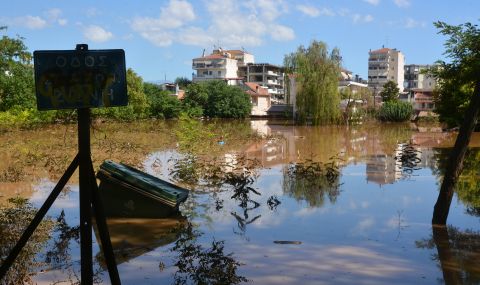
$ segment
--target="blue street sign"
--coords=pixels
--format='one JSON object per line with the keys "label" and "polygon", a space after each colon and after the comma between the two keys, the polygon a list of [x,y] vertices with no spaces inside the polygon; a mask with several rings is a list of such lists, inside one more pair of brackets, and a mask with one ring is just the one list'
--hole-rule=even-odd
{"label": "blue street sign", "polygon": [[34,57],[35,80],[37,104],[38,110],[75,109],[82,108],[124,106],[128,104],[126,81],[126,68],[124,51],[120,49],[110,50],[57,50],[35,51]]}

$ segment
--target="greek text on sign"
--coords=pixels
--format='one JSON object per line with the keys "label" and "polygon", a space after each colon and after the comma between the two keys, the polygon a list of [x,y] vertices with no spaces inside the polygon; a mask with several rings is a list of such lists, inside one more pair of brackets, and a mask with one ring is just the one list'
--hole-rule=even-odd
{"label": "greek text on sign", "polygon": [[112,50],[82,50],[34,51],[35,81],[36,88],[37,108],[41,110],[72,109],[82,108],[124,106],[128,103],[126,84],[125,51],[118,49]]}

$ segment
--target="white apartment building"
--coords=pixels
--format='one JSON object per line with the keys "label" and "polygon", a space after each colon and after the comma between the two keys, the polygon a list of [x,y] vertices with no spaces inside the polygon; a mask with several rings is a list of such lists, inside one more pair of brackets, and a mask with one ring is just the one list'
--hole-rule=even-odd
{"label": "white apartment building", "polygon": [[383,48],[377,50],[369,51],[368,68],[368,86],[378,94],[383,89],[383,85],[389,81],[395,81],[398,87],[401,93],[404,88],[404,69],[405,57],[398,49]]}
{"label": "white apartment building", "polygon": [[404,66],[405,91],[409,91],[415,89],[419,89],[426,90],[430,91],[434,89],[436,85],[436,81],[434,77],[433,77],[422,72],[426,70],[432,66],[429,65],[408,64]]}
{"label": "white apartment building", "polygon": [[239,66],[244,66],[245,64],[254,62],[254,56],[244,51],[238,50],[224,50],[220,48],[213,50],[212,54],[208,55],[203,54],[202,57],[192,59],[192,67],[195,71],[192,75],[192,82],[200,82],[206,80],[225,80],[230,85],[237,85],[238,81],[243,79],[239,75]]}
{"label": "white apartment building", "polygon": [[273,102],[278,103],[285,103],[285,89],[283,68],[272,64],[264,63],[249,63],[244,66],[240,68],[240,76],[244,78],[245,82],[250,82],[255,83],[267,89],[268,92],[271,96]]}

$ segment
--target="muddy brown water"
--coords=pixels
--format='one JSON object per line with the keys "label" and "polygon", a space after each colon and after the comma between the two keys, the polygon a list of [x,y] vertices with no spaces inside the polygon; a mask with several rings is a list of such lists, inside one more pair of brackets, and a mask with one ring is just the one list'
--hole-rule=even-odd
{"label": "muddy brown water", "polygon": [[[232,122],[217,123],[210,131],[213,135],[200,138],[188,137],[205,149],[202,155],[209,155],[232,166],[239,162],[240,156],[257,160],[255,176],[250,186],[261,195],[250,192],[244,200],[232,199],[232,189],[225,185],[187,185],[193,189],[188,199],[181,207],[181,216],[157,220],[112,218],[108,220],[121,279],[124,284],[224,284],[228,283],[285,284],[480,284],[480,184],[475,183],[480,172],[476,171],[480,133],[474,133],[465,177],[452,202],[447,228],[433,230],[430,223],[440,184],[445,160],[457,134],[442,132],[439,127],[431,125],[420,126],[405,124],[370,124],[354,126],[301,127],[265,121],[246,121],[232,127]],[[5,206],[7,199],[19,195],[27,198],[36,206],[40,206],[76,152],[76,125],[56,125],[32,130],[11,130],[0,133],[0,205]],[[181,156],[183,139],[178,134],[180,122],[157,122],[135,123],[96,123],[92,133],[92,154],[95,170],[105,158],[125,162],[163,179],[177,183],[171,176],[174,159]],[[79,245],[74,233],[78,222],[78,180],[76,173],[48,214],[53,221],[64,213],[64,227],[52,229],[51,238],[35,257],[40,266],[31,269],[34,282],[41,284],[69,284],[79,280]],[[327,162],[333,157],[340,174],[333,187],[300,181],[288,176],[288,166],[307,161]],[[99,246],[94,243],[96,283],[109,283]],[[406,143],[413,147],[414,153],[404,153]],[[224,144],[217,144],[220,137]]]}

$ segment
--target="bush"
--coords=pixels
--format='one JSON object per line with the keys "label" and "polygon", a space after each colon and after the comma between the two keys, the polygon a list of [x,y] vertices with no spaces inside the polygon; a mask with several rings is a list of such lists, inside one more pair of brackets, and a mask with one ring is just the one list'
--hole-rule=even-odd
{"label": "bush", "polygon": [[406,102],[398,101],[390,101],[384,103],[380,109],[378,114],[378,118],[383,121],[400,122],[406,121],[410,119],[413,113],[413,107],[410,103]]}

